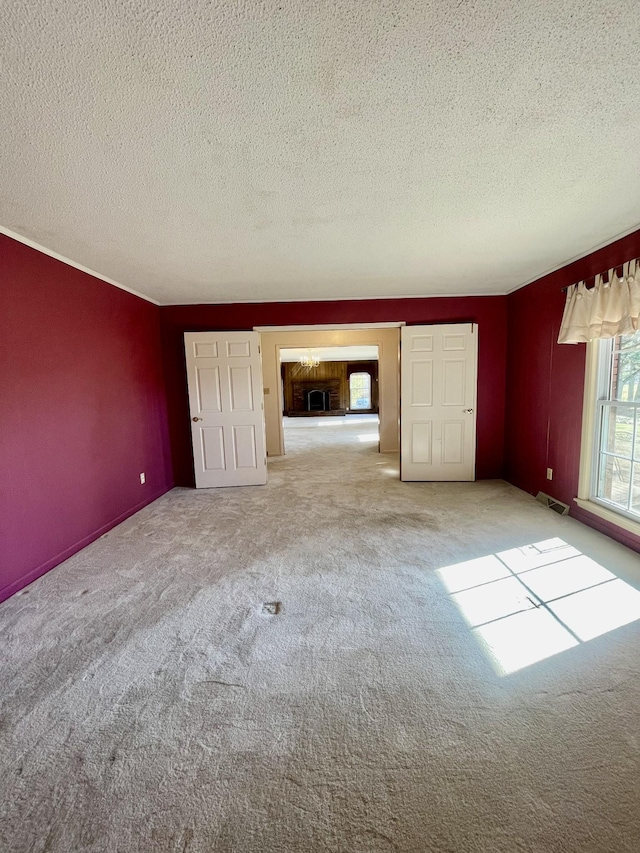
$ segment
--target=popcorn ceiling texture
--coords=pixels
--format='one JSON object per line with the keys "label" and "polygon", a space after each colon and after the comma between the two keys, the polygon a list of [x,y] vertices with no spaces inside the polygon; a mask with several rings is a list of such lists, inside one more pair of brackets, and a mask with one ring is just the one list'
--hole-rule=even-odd
{"label": "popcorn ceiling texture", "polygon": [[[398,480],[395,459],[358,440],[376,425],[358,423],[287,431],[288,455],[269,461],[270,479],[266,487],[207,490],[175,489],[0,606],[0,767],[0,849],[13,853],[484,853],[637,853],[640,834],[638,791],[640,779],[640,622],[634,622],[506,676],[499,674],[437,574],[439,568],[558,536],[638,587],[640,580],[637,555],[574,521],[545,510],[533,498],[502,482],[405,484]],[[496,592],[495,617],[511,611],[503,593]],[[524,646],[535,657],[547,636]]]}
{"label": "popcorn ceiling texture", "polygon": [[87,3],[70,0],[4,0],[0,8],[2,44],[0,225],[163,303],[504,292],[635,226],[640,221],[638,151],[640,124],[640,55],[637,1],[633,0],[431,1],[294,0],[169,0]]}

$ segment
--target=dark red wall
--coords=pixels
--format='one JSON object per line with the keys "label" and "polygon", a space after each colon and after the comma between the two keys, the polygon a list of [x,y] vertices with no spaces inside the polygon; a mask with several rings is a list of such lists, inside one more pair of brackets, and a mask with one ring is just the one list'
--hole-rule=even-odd
{"label": "dark red wall", "polygon": [[181,485],[193,485],[193,477],[183,338],[184,331],[221,330],[244,330],[263,325],[335,324],[404,321],[409,324],[461,322],[477,322],[479,327],[479,364],[477,430],[477,477],[482,478],[500,478],[503,473],[506,336],[506,297],[466,297],[460,298],[398,299],[378,300],[178,306],[161,307],[160,311],[175,481]]}
{"label": "dark red wall", "polygon": [[[4,473],[0,488],[0,600],[7,597],[170,488],[172,483],[169,430],[175,479],[179,484],[193,484],[183,343],[183,331],[209,329],[246,329],[258,325],[334,324],[399,321],[410,323],[478,322],[479,330],[477,477],[501,477],[506,451],[506,476],[512,483],[533,494],[542,489],[571,505],[575,516],[640,551],[640,539],[578,509],[572,502],[577,492],[585,347],[555,344],[564,302],[561,287],[640,255],[639,231],[506,297],[408,299],[156,307],[0,234],[0,468]],[[546,481],[546,467],[554,468],[554,481]],[[161,372],[161,350],[170,417]],[[146,472],[147,484],[140,486],[139,472]]]}
{"label": "dark red wall", "polygon": [[[0,600],[7,597],[170,488],[172,483],[157,307],[0,234],[0,471]],[[140,485],[139,473],[146,472],[146,485]]]}
{"label": "dark red wall", "polygon": [[[572,516],[640,551],[640,538],[580,509],[572,500],[577,496],[580,452],[586,344],[560,345],[556,343],[565,301],[561,288],[597,274],[640,255],[640,230],[511,294],[508,298],[507,403],[505,456],[505,476],[511,483],[532,494],[543,491],[570,505]],[[546,480],[546,467],[553,468],[553,481]]]}

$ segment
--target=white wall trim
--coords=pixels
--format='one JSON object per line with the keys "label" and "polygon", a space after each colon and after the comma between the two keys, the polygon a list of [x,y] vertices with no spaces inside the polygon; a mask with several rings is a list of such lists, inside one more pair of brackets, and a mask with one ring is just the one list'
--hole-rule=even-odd
{"label": "white wall trim", "polygon": [[634,521],[630,518],[626,516],[609,509],[601,504],[579,498],[575,498],[574,500],[580,508],[607,521],[612,524],[636,535],[640,537],[640,523]]}
{"label": "white wall trim", "polygon": [[398,328],[406,325],[405,321],[399,321],[397,322],[363,323],[349,323],[345,324],[337,323],[329,324],[307,325],[264,326],[254,326],[252,331],[263,332],[284,332],[307,331],[320,331],[374,329],[383,328]]}
{"label": "white wall trim", "polygon": [[152,298],[140,292],[118,282],[94,270],[76,262],[58,253],[43,246],[28,238],[5,227],[0,225],[0,233],[13,239],[59,261],[106,283],[116,287],[155,305],[159,306],[161,304]]}
{"label": "white wall trim", "polygon": [[594,457],[594,439],[596,412],[598,356],[598,341],[587,342],[583,398],[583,409],[578,490],[578,495],[576,500],[589,501],[591,489],[591,475]]}
{"label": "white wall trim", "polygon": [[599,340],[587,342],[584,388],[584,393],[579,475],[578,494],[573,500],[581,509],[640,537],[640,524],[628,516],[591,499],[591,488],[593,467],[596,463],[595,433],[597,412],[599,361]]}

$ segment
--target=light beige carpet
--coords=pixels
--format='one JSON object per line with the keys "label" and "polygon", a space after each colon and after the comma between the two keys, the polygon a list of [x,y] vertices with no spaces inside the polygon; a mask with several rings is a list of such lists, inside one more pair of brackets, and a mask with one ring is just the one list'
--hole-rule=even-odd
{"label": "light beige carpet", "polygon": [[501,481],[466,484],[401,484],[394,457],[376,454],[370,422],[288,429],[288,456],[271,460],[267,487],[206,491],[174,490],[1,606],[0,848],[11,852],[150,851],[249,853],[404,851],[625,853],[640,850],[640,623],[638,555],[547,509]]}

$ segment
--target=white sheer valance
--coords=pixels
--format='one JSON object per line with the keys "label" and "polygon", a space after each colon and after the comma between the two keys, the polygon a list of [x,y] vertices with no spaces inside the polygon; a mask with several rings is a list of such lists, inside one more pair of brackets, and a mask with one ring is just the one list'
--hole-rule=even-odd
{"label": "white sheer valance", "polygon": [[640,262],[632,261],[623,265],[621,278],[614,270],[610,270],[607,276],[597,275],[593,288],[587,288],[584,282],[580,282],[567,288],[565,309],[557,343],[579,343],[599,339],[613,338],[619,335],[630,334],[640,329]]}

